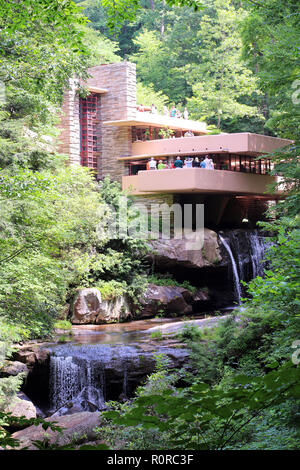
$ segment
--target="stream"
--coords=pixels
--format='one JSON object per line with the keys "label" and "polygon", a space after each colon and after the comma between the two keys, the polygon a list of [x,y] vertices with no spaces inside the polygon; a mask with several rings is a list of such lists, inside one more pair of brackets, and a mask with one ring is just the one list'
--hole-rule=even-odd
{"label": "stream", "polygon": [[[94,411],[106,409],[106,402],[111,400],[124,402],[133,396],[137,387],[145,382],[146,378],[156,369],[156,355],[164,355],[167,359],[170,371],[189,367],[189,351],[174,335],[185,323],[194,324],[201,328],[211,327],[224,320],[232,308],[226,307],[223,316],[194,315],[188,322],[186,318],[156,318],[120,323],[100,325],[81,325],[72,327],[72,341],[62,344],[58,343],[46,345],[49,351],[48,357],[44,362],[36,364],[28,379],[25,391],[46,416],[58,416],[83,411]],[[231,283],[235,306],[239,306],[245,291],[241,283],[264,273],[262,261],[266,245],[264,238],[258,231],[224,231],[219,237],[228,257],[228,278]]]}
{"label": "stream", "polygon": [[[168,369],[173,370],[189,367],[189,351],[178,340],[174,334],[186,324],[195,324],[202,329],[213,326],[228,316],[217,317],[198,315],[187,321],[187,317],[174,319],[166,318],[158,318],[134,321],[127,323],[100,325],[89,325],[73,326],[71,341],[64,343],[49,343],[42,346],[49,351],[47,359],[36,363],[27,380],[25,392],[46,416],[59,416],[84,411],[94,411],[107,409],[105,402],[110,400],[119,401],[125,401],[133,396],[137,387],[145,382],[146,378],[155,370],[156,360],[156,355],[162,355],[168,360]],[[160,336],[160,330],[163,334],[163,340]]]}

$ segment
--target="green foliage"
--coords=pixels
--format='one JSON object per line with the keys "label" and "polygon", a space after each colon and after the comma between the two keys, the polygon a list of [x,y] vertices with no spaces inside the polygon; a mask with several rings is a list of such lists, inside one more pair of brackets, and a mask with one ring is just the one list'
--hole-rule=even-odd
{"label": "green foliage", "polygon": [[72,324],[67,320],[59,320],[54,323],[54,328],[69,331],[71,331],[72,327]]}
{"label": "green foliage", "polygon": [[155,105],[159,113],[163,114],[163,107],[168,104],[169,98],[165,95],[159,91],[158,92],[154,90],[154,86],[152,84],[146,85],[140,82],[137,82],[137,103],[142,104],[145,106],[150,106]]}
{"label": "green foliage", "polygon": [[116,298],[124,295],[127,291],[127,287],[126,282],[120,282],[113,280],[109,281],[103,281],[99,282],[96,286],[99,290],[100,291],[102,300],[112,300]]}
{"label": "green foliage", "polygon": [[[102,3],[106,10],[107,14],[107,23],[110,30],[116,35],[122,26],[125,21],[132,21],[136,18],[136,13],[141,6],[140,0],[122,0],[117,3],[111,0],[102,0]],[[202,8],[202,5],[199,0],[166,0],[166,3],[171,7],[179,5],[186,5],[193,8],[195,12],[200,8]]]}
{"label": "green foliage", "polygon": [[254,93],[258,94],[255,76],[240,60],[240,51],[242,44],[238,27],[245,14],[244,10],[236,8],[230,1],[221,1],[215,0],[212,11],[202,17],[197,34],[200,45],[198,52],[201,63],[187,64],[188,82],[193,86],[193,97],[188,100],[188,104],[191,110],[193,117],[197,118],[201,117],[220,128],[224,119],[235,117],[236,118],[255,116],[260,117],[257,109],[249,99]]}
{"label": "green foliage", "polygon": [[199,327],[195,325],[189,323],[185,323],[181,329],[176,333],[176,336],[179,340],[184,341],[195,341],[198,339],[202,338],[202,333]]}
{"label": "green foliage", "polygon": [[149,283],[150,283],[161,286],[174,286],[181,287],[188,290],[194,294],[197,289],[196,287],[191,285],[188,281],[179,282],[174,279],[168,273],[164,275],[154,274],[153,274],[147,277],[148,284]]}
{"label": "green foliage", "polygon": [[250,422],[272,406],[284,403],[288,400],[299,397],[299,368],[288,363],[276,371],[270,372],[263,377],[239,375],[234,378],[230,389],[226,390],[216,387],[210,388],[207,384],[199,383],[187,389],[168,390],[136,398],[128,411],[123,414],[116,412],[105,413],[106,418],[110,418],[116,423],[126,426],[140,426],[144,429],[155,429],[163,433],[172,429],[172,434],[169,441],[171,448],[179,449],[212,450],[225,449],[238,439],[242,440],[247,436],[243,434]]}
{"label": "green foliage", "polygon": [[[20,444],[18,439],[12,438],[10,433],[7,428],[8,428],[12,425],[18,424],[18,426],[23,427],[28,427],[33,425],[37,426],[42,425],[43,430],[51,429],[52,431],[61,433],[63,429],[56,425],[56,422],[48,422],[41,418],[32,418],[28,419],[24,417],[16,417],[11,415],[11,413],[7,413],[0,411],[0,447],[4,449],[8,447],[17,448]],[[23,450],[27,450],[24,447]]]}
{"label": "green foliage", "polygon": [[275,132],[280,134],[280,136],[299,140],[298,128],[299,118],[299,103],[295,102],[298,95],[300,74],[299,57],[296,44],[299,33],[299,3],[292,1],[267,0],[262,3],[258,2],[248,2],[244,5],[248,13],[242,24],[241,34],[243,41],[243,57],[256,73],[259,80],[259,86],[265,96],[264,107],[269,108],[266,115],[268,119],[267,126]]}
{"label": "green foliage", "polygon": [[158,331],[153,331],[150,336],[151,338],[152,339],[157,340],[161,340],[163,339],[163,335],[161,330],[156,330]]}

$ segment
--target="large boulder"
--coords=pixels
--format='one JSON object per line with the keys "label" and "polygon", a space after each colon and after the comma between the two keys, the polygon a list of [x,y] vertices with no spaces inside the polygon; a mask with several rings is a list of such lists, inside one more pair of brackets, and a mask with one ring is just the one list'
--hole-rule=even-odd
{"label": "large boulder", "polygon": [[114,299],[110,300],[102,300],[101,307],[96,323],[100,324],[103,323],[107,323],[123,321],[131,317],[131,311],[127,302],[126,298],[123,296],[119,296]]}
{"label": "large boulder", "polygon": [[115,322],[127,319],[130,315],[130,311],[126,299],[122,296],[116,298],[110,301],[102,301],[100,291],[96,288],[85,288],[78,290],[72,306],[72,313],[71,322],[74,324],[99,324]]}
{"label": "large boulder", "polygon": [[49,349],[43,347],[43,344],[32,344],[32,346],[28,343],[18,348],[17,352],[14,352],[13,357],[15,360],[24,364],[30,369],[36,365],[43,364],[49,360],[50,353]]}
{"label": "large boulder", "polygon": [[13,415],[11,416],[19,417],[23,416],[27,419],[36,418],[37,416],[37,411],[35,406],[34,405],[25,394],[21,393],[19,393],[13,400],[11,404],[6,408],[5,412],[9,412]]}
{"label": "large boulder", "polygon": [[96,427],[100,425],[100,414],[97,412],[82,412],[69,415],[46,418],[45,422],[55,421],[55,424],[63,429],[62,433],[55,431],[51,431],[50,428],[45,431],[42,427],[42,425],[37,426],[33,425],[23,430],[13,433],[12,437],[19,440],[19,449],[26,447],[30,450],[38,450],[31,442],[37,440],[43,441],[46,438],[50,444],[65,445],[72,443],[80,442],[82,440],[94,440],[97,436],[94,430]]}
{"label": "large boulder", "polygon": [[149,284],[146,291],[140,301],[140,317],[145,318],[154,316],[160,314],[168,315],[173,314],[177,315],[184,314],[192,313],[192,305],[191,305],[193,297],[192,293],[188,290],[177,286],[160,286],[153,284]]}
{"label": "large boulder", "polygon": [[24,375],[24,379],[27,376],[29,371],[27,367],[23,362],[17,361],[5,361],[4,365],[0,368],[0,378],[3,378],[11,376],[16,376],[21,373]]}
{"label": "large boulder", "polygon": [[204,230],[204,242],[203,246],[196,249],[189,249],[190,245],[185,239],[171,239],[167,240],[161,239],[151,241],[152,257],[155,263],[156,264],[167,269],[176,267],[195,268],[200,268],[214,266],[222,261],[220,252],[217,233],[206,228]]}
{"label": "large boulder", "polygon": [[71,321],[75,324],[81,324],[96,323],[97,318],[101,311],[101,294],[99,290],[95,288],[85,288],[83,289],[79,289],[76,296],[74,300],[72,312],[72,317]]}

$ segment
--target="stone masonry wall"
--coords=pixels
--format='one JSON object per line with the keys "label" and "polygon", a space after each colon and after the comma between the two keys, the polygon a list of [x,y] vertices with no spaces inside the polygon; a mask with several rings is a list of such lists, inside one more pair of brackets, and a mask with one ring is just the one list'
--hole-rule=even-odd
{"label": "stone masonry wall", "polygon": [[[152,195],[134,196],[134,204],[139,205],[146,206],[149,215],[151,212],[151,205],[159,205],[166,204],[170,207],[177,202],[176,197],[172,194],[154,194]],[[172,232],[174,226],[174,215],[172,211],[171,214],[168,210],[161,212],[161,216],[162,220],[170,220],[170,227]]]}
{"label": "stone masonry wall", "polygon": [[[124,173],[124,163],[117,160],[121,156],[128,156],[132,154],[131,143],[131,127],[104,126],[103,121],[130,119],[136,117],[136,64],[125,62],[101,65],[90,68],[88,71],[91,76],[84,84],[91,86],[108,89],[107,93],[99,94],[99,99],[96,134],[98,138],[98,177],[102,178],[108,175],[113,179],[121,182],[121,178]],[[81,165],[80,150],[80,131],[79,98],[76,92],[77,84],[76,80],[70,80],[70,88],[65,92],[60,125],[61,132],[59,141],[58,151],[69,155],[70,164]]]}
{"label": "stone masonry wall", "polygon": [[88,70],[91,76],[87,81],[87,85],[108,89],[107,93],[101,94],[100,107],[100,113],[99,134],[101,137],[99,148],[98,175],[101,178],[108,175],[113,179],[121,182],[121,178],[124,173],[124,163],[119,161],[117,157],[131,155],[131,127],[103,126],[104,121],[120,120],[134,118],[136,115],[136,69],[135,64],[127,62],[118,63],[96,66]]}
{"label": "stone masonry wall", "polygon": [[80,129],[79,106],[79,98],[76,92],[78,84],[77,80],[70,80],[70,84],[69,89],[65,91],[60,124],[59,125],[61,132],[59,137],[58,152],[69,155],[69,163],[75,165],[81,165],[80,150]]}

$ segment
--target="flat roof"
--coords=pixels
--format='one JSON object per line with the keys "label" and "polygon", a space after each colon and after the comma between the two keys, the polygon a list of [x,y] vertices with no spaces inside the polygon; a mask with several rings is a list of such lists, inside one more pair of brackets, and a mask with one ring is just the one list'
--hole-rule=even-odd
{"label": "flat roof", "polygon": [[206,123],[197,121],[168,117],[170,116],[163,116],[158,114],[154,114],[147,112],[141,112],[137,111],[135,118],[111,121],[104,121],[103,124],[107,126],[117,126],[121,127],[126,126],[140,126],[164,128],[168,128],[176,130],[181,130],[185,131],[190,130],[197,133],[206,134],[207,132],[206,127]]}
{"label": "flat roof", "polygon": [[108,92],[108,89],[98,87],[89,85],[87,87],[90,92],[100,94],[104,94]]}

